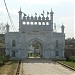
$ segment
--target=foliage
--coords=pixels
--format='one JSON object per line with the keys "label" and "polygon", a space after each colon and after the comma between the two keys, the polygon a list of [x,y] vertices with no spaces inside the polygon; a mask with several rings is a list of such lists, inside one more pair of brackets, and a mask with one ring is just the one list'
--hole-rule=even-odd
{"label": "foliage", "polygon": [[35,53],[28,53],[28,57],[41,57],[43,56],[39,53],[33,54]]}
{"label": "foliage", "polygon": [[0,53],[0,65],[4,65],[5,63],[5,62],[9,60],[9,56],[5,56],[5,53]]}
{"label": "foliage", "polygon": [[4,65],[5,57],[6,56],[2,53],[0,53],[0,63]]}
{"label": "foliage", "polygon": [[59,61],[65,64],[74,68],[75,68],[75,62],[69,61]]}
{"label": "foliage", "polygon": [[5,34],[0,34],[0,43],[6,44],[5,43]]}
{"label": "foliage", "polygon": [[66,57],[66,61],[70,61],[75,62],[75,56],[69,56],[71,57],[67,56]]}
{"label": "foliage", "polygon": [[69,57],[70,60],[74,62],[75,62],[75,56],[73,56]]}
{"label": "foliage", "polygon": [[70,61],[69,56],[65,56],[66,60],[66,61]]}

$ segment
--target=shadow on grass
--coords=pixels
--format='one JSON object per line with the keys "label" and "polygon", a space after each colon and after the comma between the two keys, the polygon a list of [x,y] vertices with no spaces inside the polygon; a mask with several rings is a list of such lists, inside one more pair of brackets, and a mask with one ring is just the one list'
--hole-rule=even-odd
{"label": "shadow on grass", "polygon": [[10,65],[15,63],[18,63],[18,61],[7,61],[9,62],[5,64]]}
{"label": "shadow on grass", "polygon": [[4,66],[3,65],[3,63],[0,63],[0,67]]}
{"label": "shadow on grass", "polygon": [[4,66],[5,65],[11,65],[15,63],[18,63],[18,61],[8,61],[7,63],[6,61],[4,65],[1,61],[0,63],[0,67]]}

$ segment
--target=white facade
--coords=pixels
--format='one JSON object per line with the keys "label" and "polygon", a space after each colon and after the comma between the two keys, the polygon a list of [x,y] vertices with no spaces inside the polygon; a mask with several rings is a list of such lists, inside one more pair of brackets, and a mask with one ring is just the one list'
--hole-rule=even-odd
{"label": "white facade", "polygon": [[[35,17],[31,16],[32,17],[26,16],[26,14],[22,13],[21,9],[19,12],[19,32],[9,32],[9,27],[7,24],[7,33],[5,35],[5,39],[6,51],[6,55],[9,55],[11,58],[22,59],[28,58],[28,49],[31,44],[36,41],[36,42],[38,41],[41,45],[42,49],[41,47],[41,52],[42,58],[58,59],[63,59],[64,57],[64,52],[65,40],[64,27],[62,24],[61,31],[62,29],[61,33],[55,32],[53,30],[53,14],[54,14],[52,10],[51,9],[50,16],[49,18],[47,14],[47,17],[44,17],[44,12],[41,18],[40,15],[38,18],[35,14]],[[24,14],[24,16],[22,15]]]}

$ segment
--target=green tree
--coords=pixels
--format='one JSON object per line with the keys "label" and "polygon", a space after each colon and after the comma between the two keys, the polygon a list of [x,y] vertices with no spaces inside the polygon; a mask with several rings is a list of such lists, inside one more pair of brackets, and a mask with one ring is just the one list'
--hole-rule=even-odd
{"label": "green tree", "polygon": [[2,53],[0,53],[0,64],[1,62],[4,66],[5,62],[5,55]]}

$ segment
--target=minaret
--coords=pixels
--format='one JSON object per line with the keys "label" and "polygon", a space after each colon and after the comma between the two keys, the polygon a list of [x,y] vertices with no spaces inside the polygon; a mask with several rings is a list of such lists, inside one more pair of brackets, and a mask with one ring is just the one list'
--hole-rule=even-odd
{"label": "minaret", "polygon": [[64,35],[64,28],[65,28],[62,22],[61,31]]}
{"label": "minaret", "polygon": [[6,33],[9,33],[9,27],[10,27],[7,22],[6,29]]}
{"label": "minaret", "polygon": [[19,32],[21,32],[21,30],[22,20],[21,20],[22,18],[22,14],[21,7],[19,13],[18,11],[19,15]]}
{"label": "minaret", "polygon": [[52,31],[53,29],[53,16],[54,12],[52,11],[52,7],[51,10],[50,15],[51,21]]}

